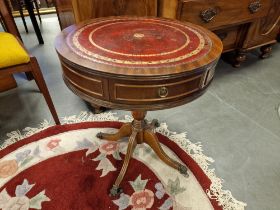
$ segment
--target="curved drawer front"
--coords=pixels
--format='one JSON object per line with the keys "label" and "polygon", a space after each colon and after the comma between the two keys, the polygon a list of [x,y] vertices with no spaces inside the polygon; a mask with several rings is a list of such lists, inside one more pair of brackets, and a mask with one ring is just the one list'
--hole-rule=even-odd
{"label": "curved drawer front", "polygon": [[211,0],[207,1],[201,0],[196,1],[192,0],[180,0],[179,7],[177,13],[177,18],[182,21],[186,21],[201,25],[209,29],[214,29],[223,26],[231,24],[249,21],[253,19],[262,17],[266,15],[269,9],[270,0],[239,0],[235,1],[229,0]]}
{"label": "curved drawer front", "polygon": [[169,107],[171,102],[174,104],[179,103],[183,100],[191,100],[209,85],[212,79],[215,71],[216,62],[208,65],[198,73],[186,76],[179,76],[173,79],[167,79],[165,80],[161,78],[157,79],[139,79],[135,80],[135,78],[119,79],[113,79],[113,77],[99,76],[85,72],[82,68],[74,66],[70,66],[62,61],[62,67],[65,81],[71,90],[79,96],[88,101],[97,103],[99,105],[113,108],[117,108],[121,107],[126,108],[142,108],[148,105],[150,110],[159,109],[165,107]]}
{"label": "curved drawer front", "polygon": [[64,78],[68,84],[72,86],[72,89],[77,89],[85,94],[95,98],[104,99],[104,100],[108,99],[107,82],[103,79],[99,77],[90,75],[83,72],[82,72],[75,70],[63,63],[62,62],[62,67],[64,75]]}
{"label": "curved drawer front", "polygon": [[197,92],[201,90],[210,83],[214,73],[214,68],[212,68],[207,71],[196,75],[169,80],[165,80],[151,82],[143,81],[116,80],[110,81],[109,85],[110,93],[110,98],[113,103],[137,105],[167,103],[171,101],[175,102],[191,96]]}

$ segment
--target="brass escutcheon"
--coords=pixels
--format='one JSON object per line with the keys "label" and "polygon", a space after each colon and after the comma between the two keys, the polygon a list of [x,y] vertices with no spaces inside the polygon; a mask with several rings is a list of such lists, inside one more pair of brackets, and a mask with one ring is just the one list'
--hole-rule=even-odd
{"label": "brass escutcheon", "polygon": [[168,96],[168,89],[165,87],[160,87],[158,91],[159,96],[162,98],[164,98]]}

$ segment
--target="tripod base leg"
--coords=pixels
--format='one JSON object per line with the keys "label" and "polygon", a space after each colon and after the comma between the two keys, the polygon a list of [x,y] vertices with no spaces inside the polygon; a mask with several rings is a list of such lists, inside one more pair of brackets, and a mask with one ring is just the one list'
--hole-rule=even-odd
{"label": "tripod base leg", "polygon": [[132,132],[132,127],[130,123],[127,123],[125,124],[119,129],[117,133],[113,134],[108,134],[100,132],[96,135],[96,137],[102,139],[110,141],[117,141],[124,137],[130,136]]}
{"label": "tripod base leg", "polygon": [[137,144],[137,140],[136,137],[138,132],[134,130],[133,131],[129,139],[129,141],[126,155],[120,172],[113,186],[110,191],[110,196],[115,196],[119,195],[122,191],[122,190],[119,186],[123,179],[127,170],[129,163],[130,160],[132,156],[134,150]]}
{"label": "tripod base leg", "polygon": [[151,131],[148,130],[144,131],[144,142],[150,146],[161,160],[166,163],[166,164],[179,171],[179,172],[187,177],[189,176],[187,171],[187,167],[169,157],[164,151],[161,146],[157,137],[152,131]]}

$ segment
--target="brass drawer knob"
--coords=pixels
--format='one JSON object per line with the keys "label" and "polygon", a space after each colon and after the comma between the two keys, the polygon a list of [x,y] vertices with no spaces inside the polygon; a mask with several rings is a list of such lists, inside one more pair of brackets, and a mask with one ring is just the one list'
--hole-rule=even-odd
{"label": "brass drawer knob", "polygon": [[168,96],[168,89],[165,87],[160,87],[158,91],[158,93],[159,97],[164,98]]}
{"label": "brass drawer knob", "polygon": [[257,1],[253,2],[252,1],[248,7],[249,10],[252,14],[257,12],[257,10],[258,12],[261,7],[261,4],[259,0]]}
{"label": "brass drawer knob", "polygon": [[214,8],[209,8],[209,9],[202,11],[201,10],[200,16],[204,22],[209,23],[217,14],[217,10]]}

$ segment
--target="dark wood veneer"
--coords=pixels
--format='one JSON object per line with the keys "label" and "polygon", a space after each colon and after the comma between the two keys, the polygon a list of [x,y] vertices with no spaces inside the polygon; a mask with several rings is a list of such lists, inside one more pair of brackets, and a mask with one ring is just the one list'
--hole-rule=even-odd
{"label": "dark wood veneer", "polygon": [[[260,57],[265,59],[271,52],[272,46],[276,41],[276,37],[280,27],[280,0],[188,0],[149,0],[145,1],[137,0],[110,0],[100,1],[97,5],[96,1],[85,0],[78,3],[72,4],[70,0],[63,0],[64,3],[68,2],[68,7],[72,9],[72,15],[75,14],[76,19],[71,22],[76,23],[93,18],[108,16],[132,14],[136,16],[153,16],[171,18],[194,23],[209,29],[218,35],[222,41],[224,46],[224,52],[236,50],[236,55],[232,62],[233,66],[239,66],[246,58],[247,51],[258,47],[262,47]],[[58,5],[58,8],[64,8],[64,5]],[[69,22],[65,21],[65,27]],[[61,11],[60,15],[65,14]],[[134,11],[137,7],[137,12]]]}

